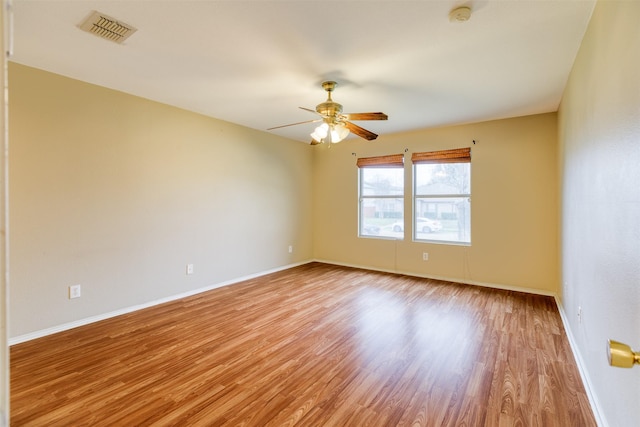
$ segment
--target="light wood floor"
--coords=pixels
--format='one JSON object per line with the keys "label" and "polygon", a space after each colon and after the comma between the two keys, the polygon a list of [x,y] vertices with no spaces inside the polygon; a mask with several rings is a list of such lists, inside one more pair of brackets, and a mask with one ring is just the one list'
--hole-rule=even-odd
{"label": "light wood floor", "polygon": [[18,426],[358,426],[596,426],[553,298],[313,263],[11,347],[11,426]]}

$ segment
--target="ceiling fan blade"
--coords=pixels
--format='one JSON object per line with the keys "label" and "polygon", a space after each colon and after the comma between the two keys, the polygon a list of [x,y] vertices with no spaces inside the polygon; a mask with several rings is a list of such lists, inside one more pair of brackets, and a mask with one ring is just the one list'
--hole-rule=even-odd
{"label": "ceiling fan blade", "polygon": [[348,113],[344,114],[347,120],[387,120],[388,116],[381,112],[369,112],[367,113]]}
{"label": "ceiling fan blade", "polygon": [[322,144],[314,139],[312,139],[310,143],[310,145],[317,145]]}
{"label": "ceiling fan blade", "polygon": [[348,121],[344,122],[345,127],[351,131],[353,133],[361,137],[370,141],[376,139],[378,135],[359,126],[355,124]]}
{"label": "ceiling fan blade", "polygon": [[272,130],[281,128],[286,127],[298,125],[308,123],[310,123],[322,121],[322,119],[316,119],[312,120],[309,120],[295,123],[284,125],[269,128],[266,130]]}
{"label": "ceiling fan blade", "polygon": [[315,114],[320,114],[315,110],[303,107],[298,107],[301,109],[306,111],[311,112]]}

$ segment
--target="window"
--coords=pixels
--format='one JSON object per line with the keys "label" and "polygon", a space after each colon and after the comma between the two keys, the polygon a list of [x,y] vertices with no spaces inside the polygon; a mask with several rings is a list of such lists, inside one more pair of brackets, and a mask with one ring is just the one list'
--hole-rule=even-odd
{"label": "window", "polygon": [[359,158],[357,162],[359,169],[359,236],[370,237],[404,238],[404,154],[365,158]]}
{"label": "window", "polygon": [[418,153],[412,154],[412,161],[414,168],[414,240],[421,241],[432,241],[467,244],[471,242],[470,226],[471,196],[470,182],[471,168],[471,158],[470,147],[452,150]]}

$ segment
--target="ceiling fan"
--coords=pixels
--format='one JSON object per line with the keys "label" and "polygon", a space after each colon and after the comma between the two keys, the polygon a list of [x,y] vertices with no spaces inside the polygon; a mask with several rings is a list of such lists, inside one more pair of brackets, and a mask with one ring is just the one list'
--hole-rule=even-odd
{"label": "ceiling fan", "polygon": [[348,136],[350,132],[369,141],[376,139],[378,135],[351,122],[353,120],[387,120],[388,116],[381,112],[357,113],[342,113],[343,109],[342,105],[332,100],[331,95],[337,85],[336,81],[326,81],[321,84],[328,96],[326,101],[317,105],[315,110],[307,108],[299,107],[304,110],[319,115],[321,118],[269,128],[270,130],[307,123],[320,122],[324,122],[319,126],[310,135],[312,138],[311,145],[317,145],[326,142],[331,143],[335,143],[339,142]]}

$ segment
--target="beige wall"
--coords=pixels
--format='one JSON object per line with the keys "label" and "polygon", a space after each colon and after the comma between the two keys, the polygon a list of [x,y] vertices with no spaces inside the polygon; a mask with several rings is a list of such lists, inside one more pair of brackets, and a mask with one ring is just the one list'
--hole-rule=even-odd
{"label": "beige wall", "polygon": [[[574,339],[589,379],[589,384],[599,403],[597,407],[607,426],[631,426],[640,419],[640,367],[629,370],[608,367],[605,347],[608,338],[628,343],[635,349],[640,349],[640,43],[640,1],[598,1],[567,85],[560,110],[559,118],[562,197],[562,305],[567,314],[569,330]],[[582,307],[582,323],[577,314]]]}
{"label": "beige wall", "polygon": [[[338,145],[313,147],[12,63],[10,68],[12,153],[11,158],[12,275],[10,336],[14,337],[142,304],[314,258],[338,263],[545,293],[557,292],[556,117],[555,113],[385,136],[372,143],[354,139]],[[363,238],[357,238],[357,157],[407,152],[406,177],[411,178],[410,152],[473,145],[472,182],[472,246],[461,246]],[[83,297],[73,300],[67,299],[67,286],[82,283]],[[196,275],[185,276],[185,264],[194,263]],[[410,214],[411,200],[407,194],[405,211]],[[429,252],[429,262],[421,261],[424,251]],[[290,243],[295,249],[291,256],[287,250]]]}
{"label": "beige wall", "polygon": [[[11,187],[11,313],[10,336],[15,338],[186,293],[315,258],[331,262],[552,294],[558,290],[557,232],[556,117],[555,113],[385,136],[372,143],[354,139],[330,147],[313,147],[20,65],[10,63]],[[472,182],[472,246],[460,246],[357,238],[357,157],[407,152],[406,177],[411,178],[410,152],[473,145]],[[69,301],[67,287],[82,284],[83,297]],[[194,276],[184,274],[187,262],[195,264]],[[405,211],[409,214],[412,200],[407,194]],[[421,261],[425,250],[431,259]]]}
{"label": "beige wall", "polygon": [[[557,215],[557,140],[556,113],[382,136],[373,142],[354,140],[328,147],[318,147],[314,161],[315,208],[314,213],[314,258],[338,263],[509,288],[518,287],[542,293],[556,293],[558,288]],[[358,199],[356,158],[405,152],[405,178],[410,183],[412,170],[410,159],[412,152],[447,149],[472,146],[472,203],[471,246],[460,246],[412,242],[409,224],[404,241],[363,238],[357,237]],[[408,192],[405,196],[405,217],[410,219],[412,202]],[[422,252],[429,252],[429,261],[422,261]]]}
{"label": "beige wall", "polygon": [[[125,94],[15,64],[9,64],[11,149],[10,174],[11,253],[10,337],[19,336],[192,291],[304,261],[312,257],[312,237],[308,221],[312,214],[312,147]],[[66,296],[68,285],[82,284],[82,298],[71,300]],[[195,275],[185,275],[186,263],[194,263]]]}
{"label": "beige wall", "polygon": [[[2,147],[2,155],[0,155],[0,426],[9,426],[9,361],[8,338],[8,277],[7,270],[8,248],[8,231],[7,222],[8,196],[6,191],[7,149],[8,145],[6,115],[6,100],[7,66],[6,55],[3,54],[0,63],[0,81],[2,85],[2,96],[0,102],[0,147]],[[5,32],[4,23],[6,2],[2,1],[0,5],[0,45],[5,53]]]}

